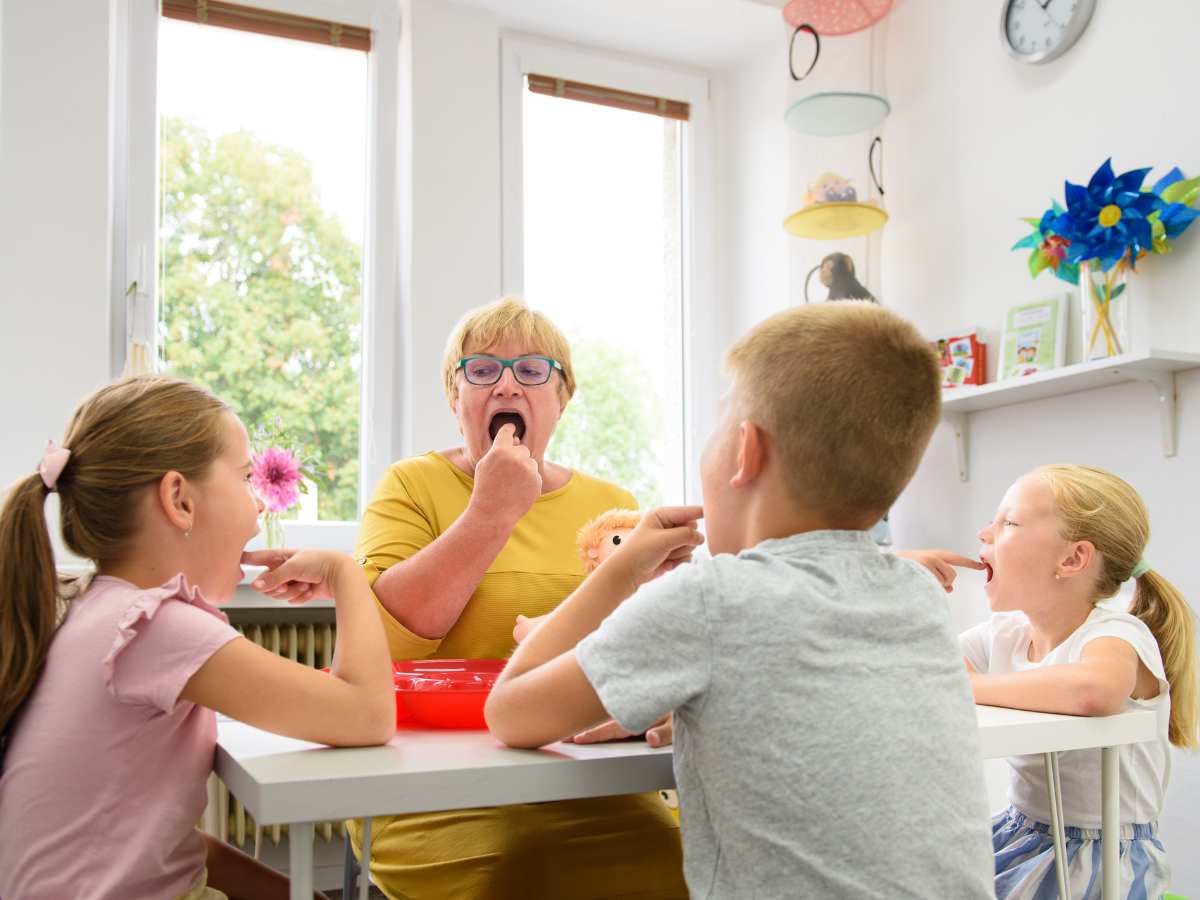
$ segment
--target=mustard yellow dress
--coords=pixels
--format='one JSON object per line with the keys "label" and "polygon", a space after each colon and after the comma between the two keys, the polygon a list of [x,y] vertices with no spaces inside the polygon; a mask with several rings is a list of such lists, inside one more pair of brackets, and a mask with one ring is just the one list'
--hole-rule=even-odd
{"label": "mustard yellow dress", "polygon": [[[679,826],[656,793],[609,797],[423,814],[377,817],[372,820],[371,876],[391,900],[616,900],[684,900],[689,896],[683,877]],[[440,641],[415,636],[378,604],[394,660],[429,658],[508,658],[515,647],[512,632],[517,614],[533,617],[549,613],[583,581],[574,537],[583,523],[615,507],[637,508],[628,491],[573,470],[566,486],[539,497],[487,571],[454,626]],[[474,481],[437,452],[398,461],[387,469],[364,513],[355,552],[370,584],[387,568],[415,554],[438,537],[466,510]],[[348,823],[355,853],[361,859],[361,819]]]}

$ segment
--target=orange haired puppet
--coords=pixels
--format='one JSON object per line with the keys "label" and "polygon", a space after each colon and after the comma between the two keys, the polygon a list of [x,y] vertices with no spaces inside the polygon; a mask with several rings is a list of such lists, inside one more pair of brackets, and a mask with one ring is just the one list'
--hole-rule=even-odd
{"label": "orange haired puppet", "polygon": [[[589,575],[606,560],[642,519],[641,512],[619,508],[607,511],[584,525],[577,534],[577,544],[582,569],[585,575]],[[518,615],[513,638],[520,644],[545,616],[533,618]]]}

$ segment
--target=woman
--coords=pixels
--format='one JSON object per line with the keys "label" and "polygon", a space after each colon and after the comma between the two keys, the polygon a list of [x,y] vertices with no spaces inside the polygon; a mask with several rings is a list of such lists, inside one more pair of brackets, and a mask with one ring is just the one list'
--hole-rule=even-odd
{"label": "woman", "polygon": [[[508,297],[466,314],[449,338],[443,364],[446,395],[463,437],[463,446],[401,460],[388,468],[363,516],[356,554],[375,593],[393,658],[507,658],[514,648],[513,631],[517,615],[540,616],[552,611],[583,580],[575,545],[576,532],[589,520],[614,507],[636,508],[636,500],[624,489],[545,460],[545,450],[575,387],[567,339],[544,315],[529,310],[520,298]],[[389,897],[410,900],[536,898],[679,900],[686,897],[678,826],[656,793],[373,819],[371,875]],[[361,823],[350,827],[355,850],[361,856]]]}

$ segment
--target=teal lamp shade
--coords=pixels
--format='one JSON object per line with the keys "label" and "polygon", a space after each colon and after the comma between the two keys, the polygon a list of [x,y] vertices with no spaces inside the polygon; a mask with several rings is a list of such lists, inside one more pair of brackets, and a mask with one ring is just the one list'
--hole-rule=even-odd
{"label": "teal lamp shade", "polygon": [[886,98],[872,93],[841,91],[826,91],[808,95],[792,103],[785,112],[784,119],[789,127],[799,132],[823,136],[853,134],[875,128],[890,112],[890,104]]}

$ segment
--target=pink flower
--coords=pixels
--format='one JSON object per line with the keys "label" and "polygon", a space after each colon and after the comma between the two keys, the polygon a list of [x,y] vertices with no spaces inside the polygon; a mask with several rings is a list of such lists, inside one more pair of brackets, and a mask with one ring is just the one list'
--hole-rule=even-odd
{"label": "pink flower", "polygon": [[263,454],[252,455],[253,469],[251,476],[251,484],[262,499],[268,512],[283,512],[299,500],[300,465],[290,451],[276,447],[266,448]]}

